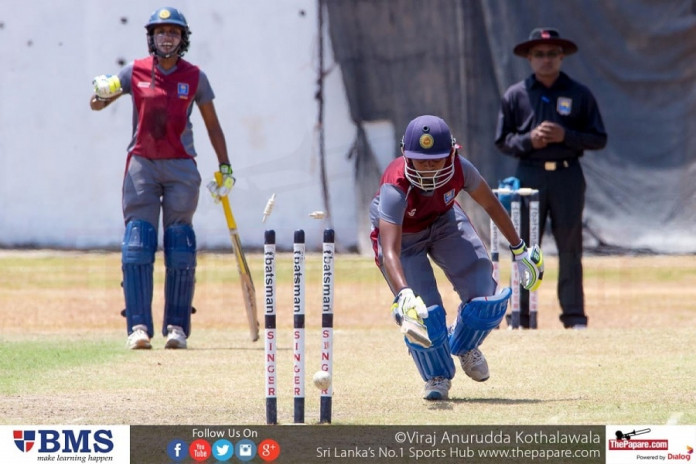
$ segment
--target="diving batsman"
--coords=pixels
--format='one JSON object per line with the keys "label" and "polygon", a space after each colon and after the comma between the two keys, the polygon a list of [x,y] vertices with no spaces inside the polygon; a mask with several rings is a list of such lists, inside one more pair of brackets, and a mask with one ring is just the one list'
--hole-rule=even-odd
{"label": "diving batsman", "polygon": [[[466,192],[484,209],[511,245],[510,249],[519,269],[523,288],[537,290],[543,276],[543,255],[537,246],[529,249],[516,232],[509,216],[486,182],[471,162],[458,154],[458,146],[445,121],[437,116],[424,115],[411,120],[400,143],[402,155],[391,162],[382,175],[380,187],[370,206],[371,236],[376,261],[395,297],[391,309],[412,358],[425,384],[422,397],[427,400],[447,400],[455,372],[454,356],[458,358],[464,372],[475,381],[482,382],[489,378],[488,364],[479,346],[504,317],[511,291],[507,286],[495,295],[497,283],[492,276],[492,263],[482,241],[456,199],[460,192]],[[431,263],[440,267],[462,301],[449,326]]]}

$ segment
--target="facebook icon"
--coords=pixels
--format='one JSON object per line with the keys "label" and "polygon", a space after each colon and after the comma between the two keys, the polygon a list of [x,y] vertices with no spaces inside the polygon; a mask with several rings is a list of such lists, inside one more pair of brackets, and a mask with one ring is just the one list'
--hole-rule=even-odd
{"label": "facebook icon", "polygon": [[167,453],[170,458],[174,461],[178,462],[183,460],[188,456],[187,449],[187,445],[185,441],[179,439],[175,439],[170,442],[167,447]]}

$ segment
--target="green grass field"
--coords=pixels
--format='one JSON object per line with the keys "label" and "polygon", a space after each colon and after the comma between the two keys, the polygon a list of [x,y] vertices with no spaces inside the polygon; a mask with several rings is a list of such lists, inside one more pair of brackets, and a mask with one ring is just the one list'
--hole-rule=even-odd
{"label": "green grass field", "polygon": [[[423,384],[389,315],[391,296],[371,258],[338,254],[336,261],[333,424],[696,424],[696,363],[693,325],[696,314],[696,260],[693,256],[585,257],[585,289],[591,329],[584,331],[561,330],[555,293],[557,261],[547,256],[547,273],[540,292],[539,331],[495,330],[482,346],[491,370],[491,380],[480,384],[469,380],[458,367],[448,402],[429,402],[419,399]],[[163,350],[164,338],[157,334],[151,351],[126,351],[125,321],[121,316],[120,254],[41,251],[0,251],[0,424],[265,424],[264,341],[250,342],[235,261],[231,254],[200,253],[192,332],[187,351]],[[279,422],[292,423],[291,269],[289,255],[283,254],[278,264],[279,298],[278,310]],[[307,254],[307,359],[306,422],[318,422],[319,396],[310,379],[319,364],[319,265],[317,255]],[[157,331],[161,328],[163,275],[162,256],[158,254],[156,266],[154,317]],[[251,254],[249,260],[261,302],[261,255]],[[440,286],[451,319],[457,303],[449,286]]]}

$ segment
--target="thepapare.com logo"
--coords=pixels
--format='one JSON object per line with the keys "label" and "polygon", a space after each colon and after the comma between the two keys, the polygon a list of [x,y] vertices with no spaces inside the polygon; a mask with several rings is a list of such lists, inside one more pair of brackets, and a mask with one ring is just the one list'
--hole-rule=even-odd
{"label": "thepapare.com logo", "polygon": [[31,453],[35,452],[41,454],[57,453],[64,454],[96,454],[96,455],[109,453],[114,449],[113,432],[107,429],[90,429],[60,430],[52,429],[18,430],[14,429],[13,434],[14,444],[22,453]]}

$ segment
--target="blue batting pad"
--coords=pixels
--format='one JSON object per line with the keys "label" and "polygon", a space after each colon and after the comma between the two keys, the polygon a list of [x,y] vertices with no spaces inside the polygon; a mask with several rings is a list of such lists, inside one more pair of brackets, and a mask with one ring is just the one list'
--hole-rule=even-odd
{"label": "blue batting pad", "polygon": [[424,321],[427,328],[428,335],[432,342],[431,347],[427,348],[411,343],[405,338],[404,338],[418,370],[424,381],[437,377],[444,377],[448,379],[453,379],[455,372],[455,365],[450,353],[447,334],[446,315],[444,309],[438,305],[433,305],[428,308],[429,316]]}
{"label": "blue batting pad", "polygon": [[196,243],[195,234],[191,225],[177,224],[167,228],[164,233],[164,249],[166,273],[165,282],[165,304],[163,328],[163,335],[167,336],[167,325],[181,326],[188,338],[190,332],[190,324],[195,283],[196,251]]}
{"label": "blue batting pad", "polygon": [[132,327],[136,325],[143,325],[147,327],[148,336],[152,337],[154,333],[152,317],[153,274],[155,255],[157,244],[157,232],[151,224],[142,220],[134,220],[127,223],[122,246],[122,260],[123,286],[126,308],[125,312],[126,316],[128,334],[132,333]]}
{"label": "blue batting pad", "polygon": [[512,292],[509,287],[504,287],[497,295],[486,297],[478,297],[460,306],[460,310],[454,327],[449,338],[449,345],[451,353],[458,356],[478,347],[492,330],[498,326],[505,314],[508,302]]}

